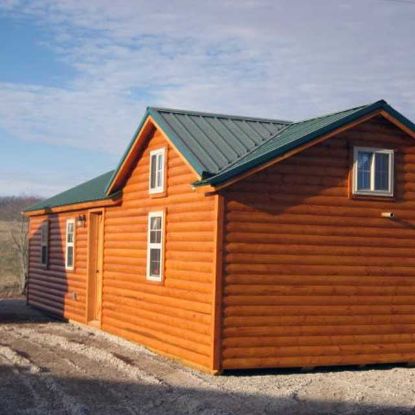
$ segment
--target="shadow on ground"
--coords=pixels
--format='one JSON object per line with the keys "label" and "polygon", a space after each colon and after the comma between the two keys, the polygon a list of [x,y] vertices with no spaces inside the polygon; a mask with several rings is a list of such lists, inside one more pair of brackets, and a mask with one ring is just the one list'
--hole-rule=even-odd
{"label": "shadow on ground", "polygon": [[[364,402],[353,396],[362,381],[357,375],[364,370],[354,368],[348,382],[337,383],[337,388],[324,376],[352,368],[322,368],[308,374],[294,388],[290,385],[298,375],[299,370],[264,370],[227,372],[222,378],[209,377],[195,373],[139,351],[134,353],[131,349],[125,348],[119,351],[120,356],[96,339],[85,342],[86,333],[80,327],[71,332],[71,325],[44,325],[44,323],[60,322],[26,305],[24,298],[11,299],[0,299],[0,347],[0,414],[71,414],[75,415],[146,414],[230,415],[277,414],[291,415],[332,414],[380,414],[384,415],[415,414],[413,406],[395,399],[394,403],[372,403],[371,398]],[[313,382],[323,392],[316,396],[315,389],[308,389],[307,396],[303,393]],[[95,358],[101,351],[112,352],[110,359]],[[126,361],[126,356],[132,358],[127,366],[134,369],[134,375],[119,359]],[[372,367],[380,371],[390,369],[389,365]],[[62,336],[60,346],[56,342],[57,336]],[[404,373],[405,378],[410,379],[410,373]],[[30,331],[38,335],[31,338]],[[154,366],[147,366],[150,359]]]}
{"label": "shadow on ground", "polygon": [[13,370],[9,367],[0,365],[0,414],[47,413],[92,414],[117,414],[130,413],[151,415],[156,414],[228,415],[233,414],[281,414],[287,415],[324,414],[414,414],[410,408],[395,406],[380,406],[363,403],[349,403],[342,401],[302,400],[291,397],[283,398],[272,398],[264,394],[236,393],[229,393],[197,388],[172,388],[167,385],[155,385],[125,381],[114,382],[101,379],[91,379],[51,375],[45,371],[38,373],[33,373],[28,369]]}
{"label": "shadow on ground", "polygon": [[27,305],[26,304],[26,300],[24,297],[12,298],[4,298],[0,297],[0,324],[7,324],[30,323],[45,323],[53,321],[57,322],[60,321],[46,314]]}

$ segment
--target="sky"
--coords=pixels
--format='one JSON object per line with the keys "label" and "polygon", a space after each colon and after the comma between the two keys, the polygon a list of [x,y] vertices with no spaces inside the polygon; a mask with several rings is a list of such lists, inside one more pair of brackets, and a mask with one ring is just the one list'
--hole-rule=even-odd
{"label": "sky", "polygon": [[384,99],[410,119],[415,119],[415,0],[207,0],[203,1],[75,0],[0,0],[0,195],[35,195],[47,197],[114,168],[117,164],[148,106],[158,106],[293,120],[299,120]]}

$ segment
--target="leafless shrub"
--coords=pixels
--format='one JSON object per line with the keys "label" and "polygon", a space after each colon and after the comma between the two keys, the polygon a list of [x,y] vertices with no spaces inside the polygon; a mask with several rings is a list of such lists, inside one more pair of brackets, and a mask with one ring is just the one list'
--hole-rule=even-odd
{"label": "leafless shrub", "polygon": [[27,284],[28,276],[28,220],[22,214],[10,233],[11,239],[13,246],[16,251],[18,257],[20,268],[20,277],[19,279],[21,292],[25,293]]}

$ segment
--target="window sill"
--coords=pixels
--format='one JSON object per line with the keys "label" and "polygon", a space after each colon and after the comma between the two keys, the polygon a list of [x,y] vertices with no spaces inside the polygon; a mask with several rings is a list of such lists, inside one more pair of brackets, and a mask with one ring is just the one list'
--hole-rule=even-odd
{"label": "window sill", "polygon": [[148,279],[146,276],[146,282],[150,284],[155,285],[164,286],[164,279],[158,280],[152,279]]}
{"label": "window sill", "polygon": [[149,197],[152,198],[162,198],[167,196],[167,191],[162,191],[164,192],[150,193],[149,192]]}
{"label": "window sill", "polygon": [[395,195],[372,194],[365,194],[353,193],[350,195],[350,199],[359,200],[363,200],[382,201],[386,201],[393,202],[396,200]]}

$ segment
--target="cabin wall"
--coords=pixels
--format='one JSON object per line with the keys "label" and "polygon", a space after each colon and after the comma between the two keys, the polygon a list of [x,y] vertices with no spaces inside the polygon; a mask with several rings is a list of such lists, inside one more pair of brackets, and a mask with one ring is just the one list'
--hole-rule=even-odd
{"label": "cabin wall", "polygon": [[[66,220],[86,214],[86,211],[71,211],[73,212],[30,217],[29,228],[29,271],[28,298],[29,304],[38,307],[63,318],[85,323],[86,282],[87,258],[87,227],[75,227],[75,267],[73,271],[65,270],[65,256]],[[41,264],[41,230],[42,222],[49,220],[49,266],[47,267]]]}
{"label": "cabin wall", "polygon": [[[383,119],[377,118],[342,133],[243,180],[223,191],[225,210],[224,261],[224,311],[222,353],[223,368],[285,367],[415,361],[415,149],[414,140]],[[350,199],[349,194],[349,172],[351,167],[353,145],[395,148],[395,200],[369,199]],[[392,220],[381,217],[384,211],[393,211],[398,219]]]}
{"label": "cabin wall", "polygon": [[[193,365],[213,370],[213,298],[215,267],[215,233],[217,196],[207,197],[192,190],[191,183],[196,180],[195,174],[157,129],[143,150],[123,189],[122,204],[116,207],[107,208],[105,213],[102,324],[104,330],[137,342],[167,355],[175,357]],[[165,209],[164,280],[162,284],[146,280],[147,234],[148,212]],[[149,195],[149,151],[162,147],[167,147],[167,194],[160,197]]]}

